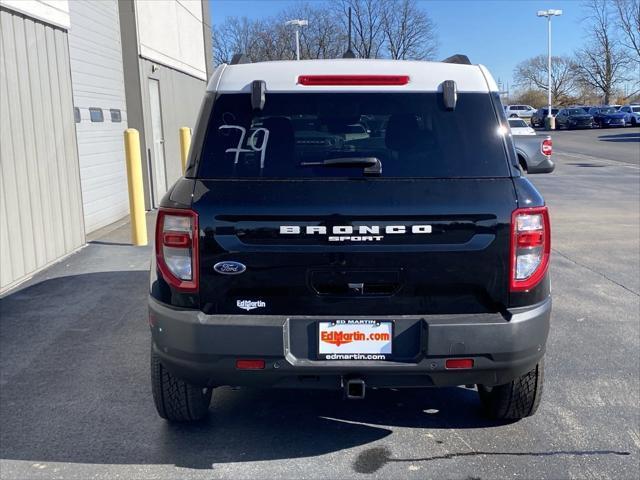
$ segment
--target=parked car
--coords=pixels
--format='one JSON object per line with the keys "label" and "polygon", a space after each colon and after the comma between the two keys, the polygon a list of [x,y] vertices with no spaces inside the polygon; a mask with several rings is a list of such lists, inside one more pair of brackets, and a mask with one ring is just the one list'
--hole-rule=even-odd
{"label": "parked car", "polygon": [[625,120],[626,124],[634,127],[640,125],[640,104],[629,104],[631,105],[626,105],[620,108],[619,112],[626,114]]}
{"label": "parked car", "polygon": [[[537,110],[532,116],[531,119],[531,125],[534,127],[545,127],[545,119],[548,114],[548,108],[542,108]],[[560,109],[556,108],[552,108],[551,112],[553,117],[555,117]]]}
{"label": "parked car", "polygon": [[508,123],[510,128],[513,135],[536,135],[535,131],[524,119],[518,118],[508,118]]}
{"label": "parked car", "polygon": [[[543,359],[550,321],[551,303],[548,271],[551,243],[549,216],[543,197],[522,174],[503,116],[495,82],[484,66],[406,61],[389,61],[345,59],[267,62],[218,66],[209,82],[194,134],[187,171],[161,200],[156,223],[156,240],[150,275],[149,310],[152,393],[159,416],[172,421],[194,421],[206,416],[214,388],[220,385],[335,389],[349,399],[363,399],[369,387],[437,387],[477,384],[481,402],[490,418],[519,419],[534,414],[540,401],[543,381]],[[304,118],[303,127],[329,131],[328,125],[370,123],[385,125],[384,130],[336,145],[326,144],[321,158],[315,143],[309,156],[304,144],[297,143],[295,115]]]}
{"label": "parked car", "polygon": [[534,113],[535,113],[536,109],[529,105],[507,105],[503,108],[505,109],[505,113],[508,118],[513,118],[517,117],[530,119]]}
{"label": "parked car", "polygon": [[595,124],[602,128],[618,126],[618,127],[622,127],[626,126],[627,115],[623,112],[619,112],[614,106],[606,106],[604,107],[597,107],[591,108],[589,112],[593,117]]}
{"label": "parked car", "polygon": [[551,173],[555,169],[555,165],[551,158],[553,150],[553,144],[550,136],[539,136],[534,134],[533,136],[529,135],[512,135],[518,161],[522,169],[528,173],[532,174],[537,173]]}
{"label": "parked car", "polygon": [[587,113],[581,108],[566,108],[559,111],[556,117],[556,128],[561,129],[592,128],[594,123],[594,119],[592,115]]}

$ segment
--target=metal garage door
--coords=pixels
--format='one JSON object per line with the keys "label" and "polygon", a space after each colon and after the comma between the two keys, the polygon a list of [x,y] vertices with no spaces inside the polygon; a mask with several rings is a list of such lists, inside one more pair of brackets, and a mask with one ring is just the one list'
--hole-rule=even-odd
{"label": "metal garage door", "polygon": [[87,233],[114,222],[128,214],[128,203],[123,141],[123,132],[127,127],[123,68],[117,0],[104,0],[99,2],[69,2],[71,23],[69,35],[69,45],[76,123],[85,224]]}
{"label": "metal garage door", "polygon": [[73,123],[67,35],[65,31],[0,8],[0,292],[6,290],[30,275],[78,248],[84,243],[84,234]]}

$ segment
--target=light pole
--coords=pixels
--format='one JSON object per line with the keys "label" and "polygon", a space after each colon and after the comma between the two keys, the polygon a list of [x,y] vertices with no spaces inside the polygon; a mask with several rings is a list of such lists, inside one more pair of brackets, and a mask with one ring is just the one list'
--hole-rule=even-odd
{"label": "light pole", "polygon": [[546,17],[548,21],[548,110],[546,126],[549,131],[555,129],[555,120],[552,114],[552,103],[551,80],[552,77],[551,72],[551,64],[552,60],[551,53],[551,18],[554,16],[558,16],[562,15],[562,10],[547,9],[549,10],[541,10],[537,12],[537,17]]}
{"label": "light pole", "polygon": [[284,24],[288,26],[292,25],[295,26],[296,49],[296,56],[297,60],[300,60],[300,51],[299,32],[301,27],[308,25],[308,20],[300,19],[289,20]]}
{"label": "light pole", "polygon": [[351,16],[351,7],[349,7],[348,12],[348,47],[347,51],[343,54],[343,58],[348,58],[350,59],[355,58],[355,55],[351,48],[351,40],[352,34],[351,29],[352,25]]}

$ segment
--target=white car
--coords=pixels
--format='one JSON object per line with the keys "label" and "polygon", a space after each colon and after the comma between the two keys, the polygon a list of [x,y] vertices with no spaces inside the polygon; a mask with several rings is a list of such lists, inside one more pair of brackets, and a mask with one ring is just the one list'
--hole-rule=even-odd
{"label": "white car", "polygon": [[511,133],[514,135],[535,135],[536,132],[527,122],[520,118],[506,118],[509,123],[509,128],[511,128]]}
{"label": "white car", "polygon": [[505,112],[507,118],[525,118],[529,119],[536,112],[535,108],[529,105],[508,105],[504,106]]}
{"label": "white car", "polygon": [[640,125],[640,104],[629,104],[631,105],[626,105],[620,108],[619,112],[627,114],[626,123],[633,127]]}
{"label": "white car", "polygon": [[513,135],[536,135],[535,130],[524,120],[520,118],[508,118],[509,126]]}

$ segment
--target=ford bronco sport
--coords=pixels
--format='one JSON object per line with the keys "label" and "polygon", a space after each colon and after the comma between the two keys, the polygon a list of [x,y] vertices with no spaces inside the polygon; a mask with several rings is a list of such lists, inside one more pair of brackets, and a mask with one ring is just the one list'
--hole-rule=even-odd
{"label": "ford bronco sport", "polygon": [[459,63],[343,59],[224,65],[217,68],[208,85],[193,138],[187,170],[162,200],[158,215],[150,283],[149,320],[152,334],[151,377],[155,404],[160,416],[171,421],[194,421],[206,416],[214,387],[233,386],[341,389],[347,398],[363,399],[367,388],[476,385],[487,414],[496,419],[517,419],[534,414],[540,400],[543,378],[543,356],[549,328],[551,305],[549,279],[550,219],[543,198],[521,172],[494,80],[483,66]]}

